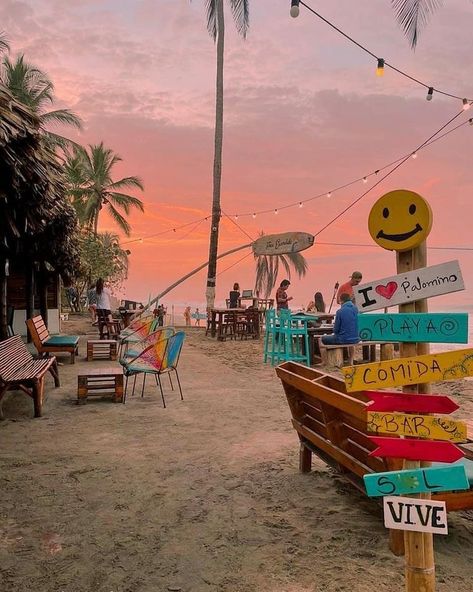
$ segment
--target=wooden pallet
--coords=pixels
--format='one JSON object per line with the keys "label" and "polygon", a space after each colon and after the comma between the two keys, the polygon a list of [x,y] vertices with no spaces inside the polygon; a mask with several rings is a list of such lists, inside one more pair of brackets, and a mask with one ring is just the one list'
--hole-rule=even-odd
{"label": "wooden pallet", "polygon": [[98,359],[108,359],[112,361],[117,361],[117,344],[116,340],[108,339],[110,340],[87,340],[87,361],[90,361]]}
{"label": "wooden pallet", "polygon": [[86,404],[88,396],[106,397],[110,395],[115,403],[123,402],[123,372],[121,368],[106,368],[104,369],[96,369],[88,371],[87,374],[82,374],[78,375],[78,383],[77,400],[78,404]]}

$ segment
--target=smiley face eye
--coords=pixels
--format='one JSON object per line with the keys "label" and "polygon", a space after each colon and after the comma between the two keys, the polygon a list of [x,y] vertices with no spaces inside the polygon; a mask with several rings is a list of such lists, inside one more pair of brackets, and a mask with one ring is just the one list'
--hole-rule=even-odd
{"label": "smiley face eye", "polygon": [[411,215],[415,214],[416,210],[416,206],[415,204],[411,204],[409,207],[409,212]]}
{"label": "smiley face eye", "polygon": [[383,211],[383,216],[384,218],[388,218],[389,216],[389,210],[388,208],[384,208]]}

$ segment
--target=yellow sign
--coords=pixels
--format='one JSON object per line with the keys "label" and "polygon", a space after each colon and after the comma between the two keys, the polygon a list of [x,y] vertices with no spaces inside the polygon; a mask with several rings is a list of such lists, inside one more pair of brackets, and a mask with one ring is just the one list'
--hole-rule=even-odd
{"label": "yellow sign", "polygon": [[411,414],[376,412],[367,412],[367,428],[369,432],[388,434],[403,436],[410,436],[419,438],[457,442],[464,441],[467,439],[467,427],[465,423],[460,421],[456,422],[447,417],[440,417]]}
{"label": "yellow sign", "polygon": [[374,241],[384,249],[399,251],[405,251],[409,250],[425,241],[430,232],[432,225],[432,212],[430,206],[419,194],[406,190],[395,190],[384,195],[374,204],[370,212],[368,223],[369,231]]}
{"label": "yellow sign", "polygon": [[373,363],[359,365],[342,368],[346,386],[348,392],[369,390],[422,383],[442,381],[458,379],[473,375],[473,350],[472,348],[406,358],[402,358]]}

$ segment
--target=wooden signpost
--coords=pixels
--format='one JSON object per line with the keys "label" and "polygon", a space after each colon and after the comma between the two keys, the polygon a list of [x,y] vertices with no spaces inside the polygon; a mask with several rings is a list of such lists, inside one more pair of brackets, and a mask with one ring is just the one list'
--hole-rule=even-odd
{"label": "wooden signpost", "polygon": [[464,422],[456,421],[450,419],[446,417],[442,417],[427,415],[379,412],[367,412],[367,429],[371,432],[403,436],[409,436],[413,437],[456,442],[462,442],[467,440],[467,427]]}
{"label": "wooden signpost", "polygon": [[[370,453],[370,456],[386,457],[391,458],[400,458],[410,460],[441,462],[451,463],[461,459],[464,455],[463,451],[454,444],[450,442],[429,440],[393,438],[374,436],[369,437],[378,447]],[[419,468],[417,466],[408,468]]]}
{"label": "wooden signpost", "polygon": [[432,342],[439,343],[468,343],[468,313],[415,313],[411,314],[399,313],[397,314],[364,314],[359,316],[358,323],[360,339],[364,341]]}
{"label": "wooden signpost", "polygon": [[458,490],[465,490],[469,489],[469,483],[464,466],[459,464],[444,467],[424,468],[368,474],[363,477],[368,496],[373,497],[378,497],[388,495],[397,495],[423,493]]}
{"label": "wooden signpost", "polygon": [[369,411],[387,411],[406,412],[429,413],[438,413],[449,414],[460,408],[450,397],[442,395],[430,395],[406,394],[395,392],[389,392],[365,391],[365,395],[368,396],[371,400],[368,406]]}
{"label": "wooden signpost", "polygon": [[[383,503],[384,513],[384,523],[387,528],[408,531],[442,534],[448,534],[447,517],[446,506],[445,502],[428,500],[422,500],[405,497],[384,497]],[[416,592],[428,589],[416,588]]]}
{"label": "wooden signpost", "polygon": [[417,269],[372,282],[358,285],[354,289],[356,304],[361,313],[416,301],[422,299],[455,292],[464,289],[464,284],[458,261],[452,261],[443,264]]}
{"label": "wooden signpost", "polygon": [[436,381],[445,381],[463,378],[467,376],[473,376],[473,348],[418,356],[406,357],[379,362],[346,367],[342,369],[348,392],[387,387],[411,385]]}
{"label": "wooden signpost", "polygon": [[304,250],[310,247],[314,244],[315,237],[313,235],[303,232],[291,232],[287,233],[270,235],[264,235],[252,243],[253,251],[255,255],[272,255],[285,254],[297,252]]}

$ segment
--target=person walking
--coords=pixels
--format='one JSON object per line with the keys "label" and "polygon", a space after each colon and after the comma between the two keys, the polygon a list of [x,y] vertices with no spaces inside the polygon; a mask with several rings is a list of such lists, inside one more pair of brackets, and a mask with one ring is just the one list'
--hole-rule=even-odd
{"label": "person walking", "polygon": [[350,280],[339,287],[337,294],[337,303],[342,305],[341,299],[342,294],[348,294],[353,302],[354,300],[353,286],[357,285],[361,282],[362,278],[362,273],[358,271],[354,271],[351,276]]}

